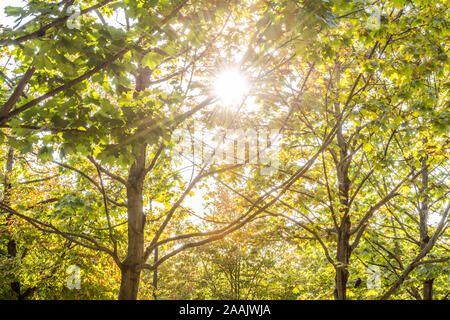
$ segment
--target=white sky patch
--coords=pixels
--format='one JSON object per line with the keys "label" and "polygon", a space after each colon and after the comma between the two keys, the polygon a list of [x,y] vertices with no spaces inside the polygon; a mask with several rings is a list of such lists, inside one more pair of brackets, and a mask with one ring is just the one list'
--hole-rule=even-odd
{"label": "white sky patch", "polygon": [[252,96],[253,97],[249,97],[246,101],[245,108],[246,111],[251,112],[256,112],[260,110],[261,109],[261,105],[260,104],[256,102],[256,98]]}
{"label": "white sky patch", "polygon": [[16,7],[25,5],[24,1],[18,0],[1,0],[0,5],[0,25],[2,25],[6,27],[11,27],[15,26],[17,17],[15,17],[7,16],[5,12],[5,7],[12,6]]}
{"label": "white sky patch", "polygon": [[429,214],[428,221],[428,225],[435,227],[438,225],[442,217],[442,213],[437,212],[433,212]]}

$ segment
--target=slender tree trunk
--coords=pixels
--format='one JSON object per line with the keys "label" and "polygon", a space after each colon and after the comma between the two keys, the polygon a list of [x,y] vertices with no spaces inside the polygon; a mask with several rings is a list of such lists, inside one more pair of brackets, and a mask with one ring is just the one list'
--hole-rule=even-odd
{"label": "slender tree trunk", "polygon": [[[146,173],[145,168],[147,145],[143,144],[133,146],[134,163],[130,167],[127,183],[127,204],[128,226],[128,249],[126,258],[122,263],[121,271],[122,273],[121,284],[119,294],[119,300],[136,300],[138,295],[140,279],[140,270],[137,265],[144,263],[143,259],[144,253],[144,240],[145,216],[143,210],[143,185]],[[135,92],[132,97],[137,98],[140,92],[144,90],[149,86],[151,71],[148,67],[143,68],[141,64],[137,71]]]}
{"label": "slender tree trunk", "polygon": [[[428,197],[427,193],[428,183],[428,171],[426,162],[428,157],[426,156],[422,158],[421,163],[422,174],[421,176],[422,180],[422,184],[420,190],[421,199],[419,215],[419,219],[420,227],[419,225],[420,241],[420,249],[422,250],[427,244],[430,239],[428,235],[428,216],[429,212],[428,205]],[[432,300],[433,290],[433,283],[434,279],[427,279],[423,281],[423,300]]]}
{"label": "slender tree trunk", "polygon": [[119,300],[136,300],[138,295],[140,279],[140,271],[138,265],[143,263],[144,247],[144,238],[145,216],[143,212],[143,183],[145,175],[145,158],[146,146],[142,145],[135,153],[135,163],[131,166],[127,183],[127,204],[128,226],[128,248],[127,255],[122,264],[121,270],[122,274],[119,296]]}
{"label": "slender tree trunk", "polygon": [[339,210],[341,217],[340,225],[338,230],[338,236],[336,254],[336,260],[337,264],[336,268],[335,285],[334,295],[336,300],[346,300],[346,296],[347,282],[349,277],[348,266],[351,254],[350,237],[350,233],[351,223],[349,213],[349,200],[350,180],[348,171],[351,158],[348,154],[348,146],[340,129],[337,135],[337,141],[340,152],[339,157],[339,161],[336,165],[337,176],[339,191],[339,198],[340,206]]}
{"label": "slender tree trunk", "polygon": [[[158,281],[158,268],[155,268],[154,272],[153,273],[153,297],[156,301],[157,300],[157,296],[156,293],[158,285],[157,283]],[[155,265],[158,260],[158,248],[156,245],[154,253],[154,264],[155,262]]]}
{"label": "slender tree trunk", "polygon": [[348,214],[342,221],[338,235],[337,251],[336,258],[337,263],[335,281],[335,300],[346,300],[346,291],[348,278],[349,276],[348,267],[350,255],[350,245],[349,241],[350,233],[350,220]]}

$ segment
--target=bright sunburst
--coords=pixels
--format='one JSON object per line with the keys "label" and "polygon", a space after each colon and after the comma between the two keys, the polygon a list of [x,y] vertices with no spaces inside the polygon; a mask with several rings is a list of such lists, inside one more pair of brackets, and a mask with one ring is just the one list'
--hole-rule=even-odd
{"label": "bright sunburst", "polygon": [[228,69],[223,71],[219,74],[215,80],[214,85],[214,93],[224,105],[230,106],[239,104],[247,93],[249,88],[248,85],[247,80],[243,74],[239,70],[235,69]]}

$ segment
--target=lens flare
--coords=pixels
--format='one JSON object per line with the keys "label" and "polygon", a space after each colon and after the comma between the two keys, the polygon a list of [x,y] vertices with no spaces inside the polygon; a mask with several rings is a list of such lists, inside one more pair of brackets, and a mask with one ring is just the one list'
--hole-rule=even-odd
{"label": "lens flare", "polygon": [[214,93],[218,98],[221,103],[227,106],[232,106],[241,103],[244,97],[248,91],[248,85],[247,80],[243,74],[239,70],[233,69],[229,69],[220,73],[215,80],[214,87]]}

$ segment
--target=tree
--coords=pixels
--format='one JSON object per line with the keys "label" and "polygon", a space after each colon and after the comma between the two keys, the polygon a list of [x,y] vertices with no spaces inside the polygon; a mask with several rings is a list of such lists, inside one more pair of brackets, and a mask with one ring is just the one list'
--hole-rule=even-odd
{"label": "tree", "polygon": [[[94,5],[88,1],[80,3],[82,17],[78,26],[71,29],[67,8],[75,2],[50,3],[32,1],[24,7],[6,8],[7,13],[18,17],[19,22],[35,17],[17,28],[4,28],[1,36],[5,54],[16,58],[14,73],[22,75],[11,88],[5,88],[0,120],[6,131],[9,144],[26,154],[39,144],[38,156],[43,160],[51,160],[59,166],[74,171],[90,182],[102,195],[108,234],[109,244],[92,236],[88,230],[63,230],[53,225],[27,216],[3,202],[1,207],[9,213],[26,220],[46,232],[57,234],[78,245],[104,252],[111,256],[120,269],[122,275],[119,299],[137,299],[140,277],[142,269],[153,270],[170,257],[186,249],[215,241],[240,228],[251,220],[246,215],[217,230],[173,237],[160,240],[183,200],[201,179],[236,167],[208,168],[201,166],[198,175],[183,189],[181,181],[175,194],[172,190],[177,182],[161,176],[170,176],[171,171],[168,167],[171,132],[182,123],[187,121],[215,101],[207,89],[198,84],[208,78],[204,75],[217,66],[217,57],[221,47],[231,47],[236,24],[245,22],[248,30],[256,30],[249,34],[251,49],[239,64],[243,65],[262,46],[266,51],[272,45],[282,42],[280,28],[271,21],[279,9],[292,16],[318,9],[326,14],[326,7],[321,3],[314,5],[310,1],[302,8],[283,3],[276,5],[264,2],[251,4],[238,14],[233,8],[237,3],[197,1],[188,5],[186,1],[166,2],[145,1],[101,2]],[[151,230],[151,242],[145,247],[146,220],[144,209],[156,188],[152,188],[156,177],[160,177],[159,186],[168,197],[163,202],[172,206],[165,212],[160,226]],[[119,237],[114,230],[111,212],[114,205],[118,207],[116,216],[127,215],[127,229],[125,257],[120,256]],[[189,243],[162,256],[153,265],[146,262],[153,250],[161,245],[181,239],[200,238],[204,239]],[[94,11],[100,16],[112,14],[113,10],[122,10],[125,14],[123,28],[111,25],[104,17],[97,20],[88,14]],[[106,192],[103,174],[111,181],[126,201],[114,201]],[[95,168],[97,177],[82,171],[87,158]],[[264,66],[277,65],[281,58],[268,57]],[[323,17],[316,13],[310,24],[318,24]],[[61,159],[83,163],[80,168],[66,163]],[[189,80],[189,75],[204,74],[199,79]],[[55,151],[59,154],[60,161],[51,159]],[[260,63],[254,63],[252,68],[261,68]],[[247,15],[251,11],[257,13],[256,17]],[[262,211],[257,209],[251,218]],[[306,166],[296,178],[306,171]]]}
{"label": "tree", "polygon": [[[20,279],[25,261],[18,256],[22,245],[14,230],[32,238],[43,237],[46,246],[62,254],[66,251],[62,260],[55,259],[54,266],[60,268],[76,260],[75,255],[94,256],[108,265],[107,274],[120,273],[120,288],[110,283],[110,294],[118,293],[119,299],[138,299],[140,287],[145,298],[173,267],[161,265],[175,258],[199,272],[198,263],[189,260],[199,255],[207,268],[202,274],[209,284],[220,288],[213,294],[222,297],[226,282],[208,281],[208,272],[227,277],[233,297],[256,296],[256,283],[244,282],[252,271],[284,264],[271,254],[284,245],[321,268],[314,281],[328,287],[333,281],[335,299],[345,299],[351,296],[384,298],[407,293],[418,299],[417,280],[422,281],[423,298],[431,298],[442,262],[448,261],[448,208],[445,204],[448,192],[448,80],[445,8],[443,1],[282,1],[262,0],[248,1],[196,0],[50,1],[32,0],[19,7],[5,7],[6,14],[16,18],[16,25],[2,27],[0,34],[1,55],[9,62],[0,74],[0,139],[5,156],[4,192],[1,202],[4,242],[17,269],[8,280],[20,299],[22,285],[39,286]],[[305,297],[307,288],[320,297],[331,296],[326,290],[313,288],[305,272],[293,273],[302,280],[286,280],[287,284],[273,286],[276,295]],[[219,75],[232,69],[239,75],[240,94],[231,105],[222,98]],[[383,269],[386,288],[361,292],[362,271],[374,264]],[[211,212],[187,206],[207,192],[216,208]],[[253,254],[240,249],[262,232],[276,242],[261,241]],[[12,168],[13,158],[30,161],[47,173],[32,174],[24,164]],[[268,131],[273,132],[282,140],[275,160]],[[256,274],[254,278],[270,288],[268,276]],[[235,132],[247,132],[258,141],[244,139]],[[438,224],[428,224],[431,215],[441,214]],[[219,189],[234,194],[224,202]],[[50,259],[35,250],[36,261]],[[212,140],[204,136],[214,130],[219,133]],[[334,281],[324,276],[330,269],[334,271]],[[283,282],[281,272],[273,272],[273,278]],[[21,185],[22,177],[30,177],[31,184]],[[96,267],[91,267],[89,277],[95,278]],[[13,193],[27,195],[20,199]],[[74,8],[82,10],[73,16]]]}

